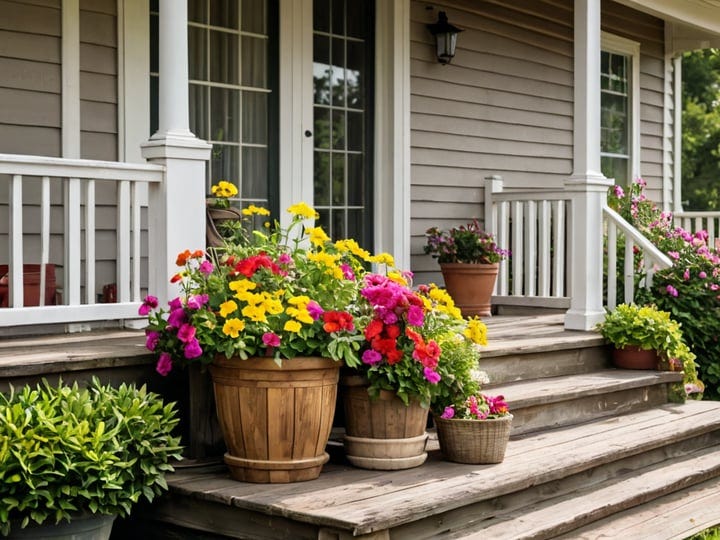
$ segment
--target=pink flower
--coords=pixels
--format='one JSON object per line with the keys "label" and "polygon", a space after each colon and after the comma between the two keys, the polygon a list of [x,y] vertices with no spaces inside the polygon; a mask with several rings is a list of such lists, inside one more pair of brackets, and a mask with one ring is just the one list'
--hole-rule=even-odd
{"label": "pink flower", "polygon": [[348,264],[344,263],[343,262],[340,266],[342,272],[345,279],[353,281],[355,280],[355,275],[352,269]]}
{"label": "pink flower", "polygon": [[291,263],[292,259],[290,255],[286,253],[282,253],[279,257],[278,259],[278,263],[280,264],[287,265]]}
{"label": "pink flower", "polygon": [[184,355],[186,359],[192,359],[197,358],[203,354],[202,348],[200,346],[198,340],[193,338],[193,340],[189,342],[185,345],[184,351]]}
{"label": "pink flower", "polygon": [[668,256],[675,260],[678,260],[680,257],[679,253],[676,251],[668,251]]}
{"label": "pink flower", "polygon": [[189,324],[183,324],[178,330],[177,336],[180,341],[187,344],[194,340],[195,340],[196,331],[195,327]]}
{"label": "pink flower", "polygon": [[706,272],[702,271],[700,271],[698,275],[700,279],[706,279],[707,277],[707,276]]}
{"label": "pink flower", "polygon": [[160,337],[160,333],[156,331],[146,331],[146,348],[150,351],[154,351],[157,346]]}
{"label": "pink flower", "polygon": [[427,367],[425,367],[423,371],[425,379],[432,384],[436,384],[441,380],[441,376],[436,372],[433,370]]}
{"label": "pink flower", "polygon": [[171,357],[167,352],[163,352],[160,356],[156,365],[156,370],[160,375],[165,376],[171,371],[172,367],[172,361]]}
{"label": "pink flower", "polygon": [[454,417],[455,415],[455,411],[453,407],[452,406],[449,406],[445,407],[444,411],[441,416],[441,418],[446,419],[450,419]]}
{"label": "pink flower", "polygon": [[142,304],[138,310],[138,314],[142,316],[147,316],[151,310],[158,307],[158,300],[156,296],[147,295],[144,300]]}
{"label": "pink flower", "polygon": [[366,364],[373,365],[378,363],[382,361],[382,355],[376,351],[372,350],[373,349],[369,349],[363,352],[362,361]]}
{"label": "pink flower", "polygon": [[685,269],[684,273],[683,274],[683,278],[686,282],[687,281],[690,279],[690,274],[689,269]]}
{"label": "pink flower", "polygon": [[310,301],[307,305],[307,310],[313,320],[317,320],[323,315],[324,311],[318,303],[314,301]]}
{"label": "pink flower", "polygon": [[209,298],[207,294],[202,294],[200,295],[191,295],[188,299],[187,306],[192,309],[199,309],[207,303]]}
{"label": "pink flower", "polygon": [[201,273],[205,275],[210,275],[213,271],[214,267],[210,261],[205,260],[200,264],[199,268],[198,268]]}
{"label": "pink flower", "polygon": [[670,296],[674,297],[678,297],[678,293],[679,294],[676,288],[675,288],[671,285],[667,285],[666,290],[666,291]]}
{"label": "pink flower", "polygon": [[415,326],[422,326],[424,321],[424,313],[423,309],[418,306],[413,305],[409,307],[407,314],[407,319],[409,324]]}
{"label": "pink flower", "polygon": [[265,345],[269,347],[280,347],[280,337],[273,332],[267,332],[262,335],[262,340]]}
{"label": "pink flower", "polygon": [[182,303],[181,298],[177,297],[174,299],[169,301],[169,306],[171,310],[174,310],[182,308]]}
{"label": "pink flower", "polygon": [[621,186],[617,185],[615,185],[614,188],[614,193],[617,198],[622,198],[626,195],[625,194]]}
{"label": "pink flower", "polygon": [[187,320],[186,315],[184,309],[181,307],[171,311],[168,317],[168,326],[172,327],[177,328],[181,327]]}

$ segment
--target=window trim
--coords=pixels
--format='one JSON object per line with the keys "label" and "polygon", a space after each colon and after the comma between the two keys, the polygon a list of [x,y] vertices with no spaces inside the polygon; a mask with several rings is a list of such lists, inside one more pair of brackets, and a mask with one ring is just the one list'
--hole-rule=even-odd
{"label": "window trim", "polygon": [[629,100],[630,114],[630,133],[628,137],[630,162],[629,182],[641,176],[640,141],[640,43],[614,34],[602,32],[601,37],[601,50],[630,57],[631,69],[629,80],[630,84],[630,96]]}

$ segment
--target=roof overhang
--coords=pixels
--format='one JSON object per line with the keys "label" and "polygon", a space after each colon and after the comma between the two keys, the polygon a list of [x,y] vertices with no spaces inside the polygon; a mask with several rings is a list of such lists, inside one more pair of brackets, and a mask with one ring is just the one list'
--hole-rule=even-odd
{"label": "roof overhang", "polygon": [[669,25],[671,40],[668,47],[672,53],[678,53],[683,51],[713,47],[720,47],[720,0],[617,0],[618,2],[643,12],[648,13],[666,21]]}

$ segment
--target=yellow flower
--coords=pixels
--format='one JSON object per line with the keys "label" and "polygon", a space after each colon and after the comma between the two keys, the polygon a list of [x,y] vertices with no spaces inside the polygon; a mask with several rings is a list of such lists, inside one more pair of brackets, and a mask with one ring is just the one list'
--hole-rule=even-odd
{"label": "yellow flower", "polygon": [[284,330],[289,332],[298,333],[301,329],[302,325],[298,322],[294,320],[290,320],[286,322],[284,326]]}
{"label": "yellow flower", "polygon": [[276,315],[283,312],[283,307],[281,302],[268,296],[262,304],[262,306],[270,315]]}
{"label": "yellow flower", "polygon": [[338,265],[336,265],[336,261],[340,258],[339,255],[334,255],[324,252],[318,253],[308,253],[308,259],[312,261],[317,263],[322,264],[329,268],[333,268]]}
{"label": "yellow flower", "polygon": [[392,281],[397,283],[401,285],[408,285],[407,281],[400,272],[396,271],[390,271],[392,272],[388,272],[387,277]]}
{"label": "yellow flower", "polygon": [[384,264],[388,266],[394,266],[394,260],[393,256],[387,253],[381,253],[370,258],[370,262],[380,264]]}
{"label": "yellow flower", "polygon": [[215,196],[221,198],[227,198],[232,197],[238,194],[238,190],[235,185],[227,181],[221,180],[217,184],[212,186],[211,193]]}
{"label": "yellow flower", "polygon": [[245,326],[245,321],[235,318],[226,320],[222,330],[224,334],[233,338],[237,338],[240,332],[244,330]]}
{"label": "yellow flower", "polygon": [[220,305],[220,314],[224,319],[230,314],[236,311],[238,307],[234,301],[230,300],[225,302]]}
{"label": "yellow flower", "polygon": [[299,295],[293,297],[288,300],[288,303],[295,306],[301,306],[306,307],[309,302],[310,302],[310,298],[308,296],[304,295]]}
{"label": "yellow flower", "polygon": [[487,327],[482,321],[475,317],[468,320],[467,326],[463,333],[470,340],[479,345],[487,345]]}
{"label": "yellow flower", "polygon": [[330,239],[325,232],[322,227],[313,227],[305,229],[307,234],[308,234],[310,242],[316,246],[323,246],[326,242],[330,241]]}
{"label": "yellow flower", "polygon": [[249,304],[242,309],[242,315],[255,322],[260,322],[264,323],[267,322],[265,309],[260,305],[253,305]]}
{"label": "yellow flower", "polygon": [[314,321],[305,307],[297,308],[293,307],[289,307],[284,311],[293,318],[302,323],[308,324],[312,324]]}
{"label": "yellow flower", "polygon": [[250,290],[254,290],[257,286],[257,284],[247,279],[243,279],[239,280],[233,281],[228,284],[229,288],[237,293],[241,292],[245,292]]}
{"label": "yellow flower", "polygon": [[269,216],[271,212],[267,209],[262,207],[258,207],[252,204],[242,210],[243,215],[249,216],[256,215]]}
{"label": "yellow flower", "polygon": [[371,256],[369,252],[360,247],[354,239],[344,239],[342,240],[338,240],[335,244],[336,248],[342,252],[349,252],[363,260],[370,263]]}
{"label": "yellow flower", "polygon": [[307,219],[315,219],[319,218],[319,214],[311,207],[304,202],[300,202],[291,206],[286,210],[293,215]]}

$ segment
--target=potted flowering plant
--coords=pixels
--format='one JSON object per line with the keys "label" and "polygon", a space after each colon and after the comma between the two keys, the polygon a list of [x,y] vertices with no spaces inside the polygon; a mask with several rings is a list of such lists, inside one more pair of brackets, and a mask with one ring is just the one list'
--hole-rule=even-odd
{"label": "potted flowering plant", "polygon": [[[169,303],[169,309],[158,309],[156,298],[147,297],[139,313],[148,315],[147,347],[158,355],[157,372],[166,374],[177,364],[197,363],[208,364],[214,385],[220,423],[229,451],[225,458],[235,479],[262,482],[283,482],[316,478],[328,456],[323,450],[331,429],[340,361],[349,366],[360,365],[359,352],[364,338],[355,321],[359,284],[354,275],[362,269],[361,261],[348,249],[348,243],[334,245],[320,227],[310,227],[307,221],[318,217],[315,211],[302,202],[287,209],[293,217],[287,228],[278,224],[255,231],[249,227],[254,216],[263,215],[267,210],[252,206],[242,210],[241,220],[246,226],[233,235],[233,241],[207,254],[200,250],[181,253],[176,261],[181,270],[171,278],[183,292]],[[288,427],[286,419],[303,423]],[[244,435],[235,432],[236,425],[247,431]],[[296,436],[284,436],[291,427]],[[287,408],[297,406],[302,415]],[[265,434],[259,438],[254,435],[260,431]],[[240,410],[242,419],[234,417]]]}
{"label": "potted flowering plant", "polygon": [[447,393],[456,383],[456,370],[460,362],[468,369],[476,365],[479,357],[478,344],[485,342],[486,326],[478,319],[464,320],[447,293],[433,285],[419,287],[416,291],[410,288],[406,275],[391,270],[387,275],[369,274],[365,276],[362,291],[363,305],[370,308],[370,319],[364,330],[365,342],[362,354],[362,366],[356,370],[361,376],[343,380],[346,386],[344,396],[346,427],[345,445],[348,458],[354,465],[374,469],[395,469],[412,467],[422,464],[428,456],[425,452],[427,415],[430,404],[435,397]]}
{"label": "potted flowering plant", "polygon": [[491,298],[498,272],[499,263],[509,255],[508,251],[500,248],[492,235],[482,230],[477,218],[468,224],[443,231],[434,226],[426,231],[427,242],[424,251],[438,259],[447,289],[465,316],[490,316]]}
{"label": "potted flowering plant", "polygon": [[478,464],[483,463],[499,463],[503,461],[510,433],[512,417],[503,396],[491,396],[479,393],[469,395],[461,404],[444,406],[442,413],[434,416],[441,450],[446,459],[456,462]]}

